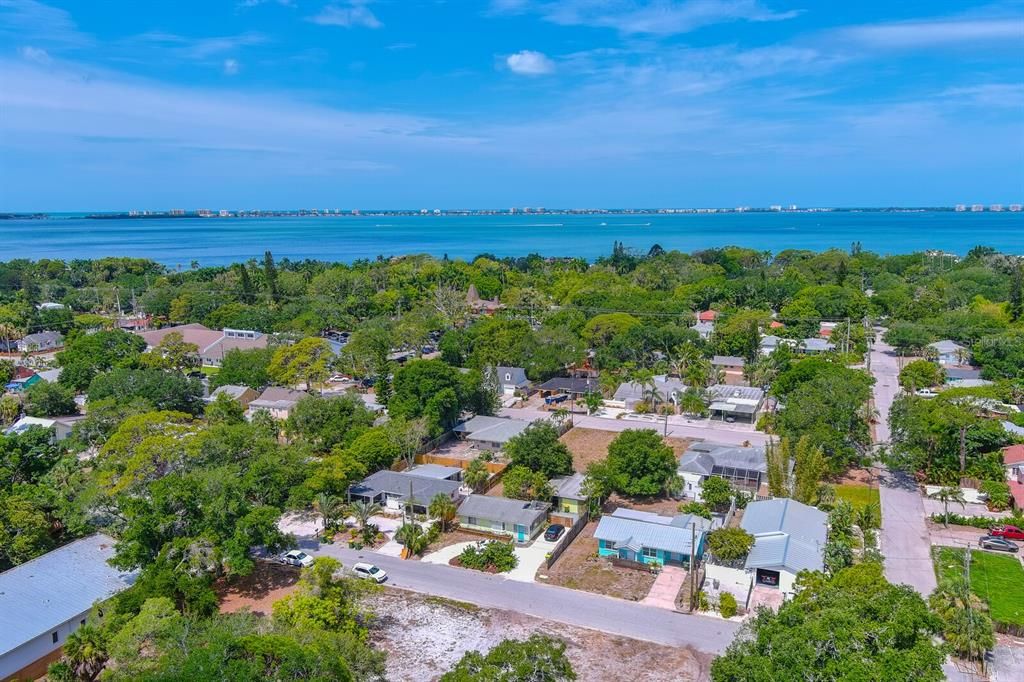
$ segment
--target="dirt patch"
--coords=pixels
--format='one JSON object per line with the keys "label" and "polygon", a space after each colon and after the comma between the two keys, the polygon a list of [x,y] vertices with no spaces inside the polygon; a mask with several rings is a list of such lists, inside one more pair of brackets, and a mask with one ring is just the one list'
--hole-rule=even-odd
{"label": "dirt patch", "polygon": [[270,561],[258,561],[252,574],[248,576],[219,581],[213,586],[219,597],[221,613],[233,613],[246,608],[259,615],[270,615],[272,604],[293,591],[298,580],[300,572],[298,568]]}
{"label": "dirt patch", "polygon": [[850,469],[837,479],[831,482],[837,484],[855,484],[866,485],[874,487],[878,486],[879,473],[877,468],[873,467],[869,468],[858,468]]}
{"label": "dirt patch", "polygon": [[388,590],[372,598],[368,605],[379,615],[370,639],[388,652],[387,679],[398,681],[436,680],[470,650],[486,652],[505,639],[525,639],[536,632],[561,638],[567,645],[566,653],[579,680],[618,680],[636,678],[636,670],[643,670],[642,678],[653,682],[708,679],[712,656],[681,647],[669,647],[542,620],[515,613],[392,590]]}
{"label": "dirt patch", "polygon": [[482,535],[465,532],[457,529],[447,533],[442,534],[433,544],[432,542],[422,554],[426,554],[437,551],[448,546],[464,542],[476,542],[480,540]]}
{"label": "dirt patch", "polygon": [[607,560],[598,558],[598,540],[594,537],[597,521],[588,523],[550,569],[543,565],[537,572],[537,581],[638,602],[647,596],[656,579],[656,575],[647,571],[614,566]]}
{"label": "dirt patch", "polygon": [[609,513],[619,507],[669,516],[674,516],[679,513],[678,508],[682,501],[669,498],[625,498],[614,493],[605,504],[605,510]]}
{"label": "dirt patch", "polygon": [[[618,432],[576,427],[562,435],[560,439],[568,448],[573,456],[574,470],[584,473],[591,462],[606,459],[608,446],[619,434]],[[685,451],[694,440],[691,439],[671,437],[664,440],[671,447],[677,457]]]}

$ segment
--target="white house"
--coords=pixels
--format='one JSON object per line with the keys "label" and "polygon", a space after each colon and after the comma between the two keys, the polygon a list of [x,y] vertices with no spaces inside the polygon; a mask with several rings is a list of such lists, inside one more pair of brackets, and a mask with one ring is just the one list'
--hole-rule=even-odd
{"label": "white house", "polygon": [[937,361],[940,365],[960,365],[965,363],[968,358],[968,353],[967,348],[947,339],[929,344],[927,347],[936,353]]}
{"label": "white house", "polygon": [[766,481],[767,464],[765,447],[740,447],[733,445],[704,442],[697,442],[692,445],[681,455],[678,466],[678,472],[683,484],[683,494],[688,499],[702,501],[702,488],[705,481],[712,477],[725,478],[733,487],[752,493],[757,493]]}
{"label": "white house", "polygon": [[46,665],[53,660],[70,633],[86,623],[93,605],[110,597],[131,585],[135,575],[120,571],[107,563],[114,553],[114,539],[102,534],[96,534],[73,542],[0,574],[0,679],[6,680],[13,677],[34,679],[45,674]]}
{"label": "white house", "polygon": [[755,537],[755,543],[746,560],[744,568],[752,575],[755,585],[777,588],[787,596],[794,594],[793,586],[797,573],[803,570],[820,571],[824,569],[823,553],[827,538],[827,514],[815,508],[787,498],[777,498],[770,500],[749,503],[744,512],[741,527]]}
{"label": "white house", "polygon": [[528,392],[530,388],[530,382],[527,377],[524,369],[519,367],[499,367],[495,369],[497,377],[498,387],[504,397],[510,397],[514,395],[518,392],[524,394]]}
{"label": "white house", "polygon": [[34,426],[46,429],[52,429],[54,433],[53,441],[61,441],[67,438],[71,435],[73,424],[73,420],[66,421],[61,419],[32,417],[28,416],[23,416],[3,432],[7,435],[20,434],[25,432]]}
{"label": "white house", "polygon": [[309,394],[284,387],[268,387],[257,398],[249,403],[246,414],[250,419],[258,410],[267,410],[274,419],[286,420],[299,401]]}

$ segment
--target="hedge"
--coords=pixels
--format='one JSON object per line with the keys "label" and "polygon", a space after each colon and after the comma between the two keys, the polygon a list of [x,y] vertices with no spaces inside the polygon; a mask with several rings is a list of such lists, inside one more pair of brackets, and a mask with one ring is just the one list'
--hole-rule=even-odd
{"label": "hedge", "polygon": [[972,527],[987,530],[991,529],[993,526],[1003,524],[1005,520],[979,516],[965,516],[951,513],[947,516],[943,514],[931,514],[931,520],[936,523],[941,523],[948,522],[949,524]]}

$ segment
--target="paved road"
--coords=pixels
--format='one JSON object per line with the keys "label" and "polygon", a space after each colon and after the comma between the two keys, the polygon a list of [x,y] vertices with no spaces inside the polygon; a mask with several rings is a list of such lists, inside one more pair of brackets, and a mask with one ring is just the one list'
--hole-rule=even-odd
{"label": "paved road", "polygon": [[395,587],[472,603],[480,606],[510,610],[539,618],[602,631],[608,633],[670,646],[689,646],[703,652],[714,654],[722,652],[732,640],[739,626],[735,623],[707,617],[687,615],[600,595],[548,585],[511,581],[499,576],[446,566],[399,559],[333,545],[323,545],[311,553],[333,556],[349,567],[358,561],[371,561],[389,573],[388,585]]}
{"label": "paved road", "polygon": [[[667,435],[671,437],[697,439],[733,445],[742,445],[745,441],[757,446],[767,442],[768,435],[743,426],[735,426],[727,424],[713,424],[706,420],[697,420],[689,421],[679,415],[669,418]],[[629,429],[653,429],[662,434],[665,430],[664,422],[661,418],[656,421],[648,421],[629,419],[615,419],[577,414],[572,418],[575,427],[619,432]],[[526,407],[528,408],[505,408],[499,411],[500,416],[527,420],[548,419],[552,417],[552,412]]]}
{"label": "paved road", "polygon": [[[915,481],[907,473],[891,471],[881,468],[880,494],[882,510],[881,551],[885,559],[885,575],[890,582],[907,584],[926,597],[935,588],[936,584],[930,553],[931,542],[926,524],[923,499]],[[871,371],[876,380],[874,390],[875,408],[879,414],[875,430],[875,445],[889,444],[890,436],[888,414],[893,401],[899,390],[898,379],[898,362],[892,347],[881,341],[877,339],[871,348]]]}

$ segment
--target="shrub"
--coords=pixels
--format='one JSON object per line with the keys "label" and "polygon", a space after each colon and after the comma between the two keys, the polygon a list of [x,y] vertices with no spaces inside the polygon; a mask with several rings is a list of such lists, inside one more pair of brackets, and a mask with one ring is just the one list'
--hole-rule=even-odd
{"label": "shrub", "polygon": [[477,570],[494,570],[498,572],[506,572],[515,568],[518,562],[517,558],[514,554],[514,548],[512,544],[499,541],[489,541],[482,545],[476,544],[466,547],[459,556],[460,564],[465,567]]}
{"label": "shrub", "polygon": [[737,602],[734,596],[728,592],[722,592],[719,597],[719,609],[720,615],[724,618],[730,618],[736,615],[738,608]]}
{"label": "shrub", "polygon": [[754,537],[741,528],[721,528],[708,534],[707,538],[708,548],[715,558],[726,562],[738,560],[746,556],[749,552],[754,542]]}
{"label": "shrub", "polygon": [[679,512],[685,514],[692,514],[710,520],[712,517],[712,513],[709,507],[703,503],[694,501],[680,504],[678,508]]}
{"label": "shrub", "polygon": [[1009,485],[1003,481],[983,481],[980,487],[980,491],[988,496],[987,503],[988,507],[994,511],[999,511],[1007,509],[1010,505],[1011,497]]}
{"label": "shrub", "polygon": [[[985,517],[973,516],[966,516],[950,513],[948,516],[948,523],[955,525],[967,526],[987,530],[996,525],[1000,524],[1002,520]],[[936,523],[943,523],[943,519],[947,517],[943,514],[931,514],[931,520]]]}

